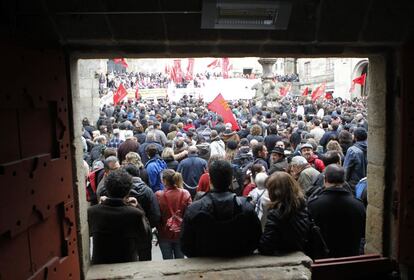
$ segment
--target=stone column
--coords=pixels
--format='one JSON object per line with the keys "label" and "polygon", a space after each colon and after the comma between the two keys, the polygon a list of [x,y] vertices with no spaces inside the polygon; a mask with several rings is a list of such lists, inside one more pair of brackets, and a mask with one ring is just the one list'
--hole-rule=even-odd
{"label": "stone column", "polygon": [[273,71],[273,67],[277,60],[278,59],[272,58],[261,58],[257,61],[261,64],[263,71],[262,78],[262,82],[265,80],[272,80],[274,77]]}
{"label": "stone column", "polygon": [[366,251],[369,253],[376,253],[383,254],[384,204],[385,178],[386,136],[387,129],[386,124],[386,66],[385,59],[381,56],[369,57],[368,90],[369,88],[368,105],[368,121],[369,125],[368,138],[368,169],[367,173],[368,185],[368,201],[366,231]]}

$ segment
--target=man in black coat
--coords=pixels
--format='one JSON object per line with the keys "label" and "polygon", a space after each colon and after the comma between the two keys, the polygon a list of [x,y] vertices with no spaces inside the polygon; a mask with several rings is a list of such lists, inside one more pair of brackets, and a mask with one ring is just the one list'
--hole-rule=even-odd
{"label": "man in black coat", "polygon": [[308,201],[308,206],[311,216],[319,227],[330,251],[329,257],[343,257],[359,255],[361,240],[365,234],[365,225],[366,215],[364,206],[362,202],[354,197],[350,192],[343,187],[344,183],[344,168],[336,164],[329,164],[325,170],[325,180],[324,185],[325,189],[319,194],[315,196]]}
{"label": "man in black coat", "polygon": [[232,181],[232,167],[230,163],[224,160],[218,160],[212,162],[209,168],[210,182],[212,185],[212,190],[200,199],[189,206],[185,213],[181,231],[181,247],[184,254],[188,257],[200,257],[204,256],[219,257],[225,257],[247,255],[252,254],[257,247],[262,231],[261,224],[254,210],[254,206],[245,199],[237,196],[229,191],[229,187]]}
{"label": "man in black coat", "polygon": [[128,173],[123,170],[117,170],[112,172],[107,176],[105,186],[107,190],[108,197],[100,204],[94,205],[88,209],[88,221],[90,234],[93,238],[93,246],[92,263],[97,264],[127,262],[151,260],[151,232],[143,210],[136,208],[137,204],[136,198],[127,198],[132,186],[132,178]]}
{"label": "man in black coat", "polygon": [[130,192],[129,197],[135,197],[140,205],[144,211],[147,218],[152,228],[158,226],[160,221],[161,217],[160,209],[158,201],[154,193],[150,187],[140,178],[140,171],[135,165],[129,164],[124,167],[124,168],[132,177],[133,186]]}
{"label": "man in black coat", "polygon": [[268,164],[267,159],[268,155],[268,151],[266,147],[263,143],[258,143],[252,147],[252,151],[254,159],[253,165],[254,164],[259,164],[263,165],[267,173],[268,171]]}

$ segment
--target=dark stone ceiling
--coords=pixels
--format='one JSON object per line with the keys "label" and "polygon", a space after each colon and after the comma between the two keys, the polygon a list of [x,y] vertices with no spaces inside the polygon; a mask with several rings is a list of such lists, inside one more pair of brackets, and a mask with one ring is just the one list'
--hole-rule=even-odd
{"label": "dark stone ceiling", "polygon": [[385,48],[393,48],[414,38],[414,1],[404,1],[348,0],[344,1],[322,0],[291,0],[292,12],[287,30],[264,31],[260,30],[210,30],[200,29],[202,1],[198,0],[173,1],[169,0],[148,1],[130,0],[28,0],[6,1],[2,0],[1,5],[0,29],[3,39],[18,40],[22,45],[53,46],[61,46],[70,51],[120,53],[122,54],[176,56],[191,54],[196,55],[212,55],[223,54],[232,55],[255,54],[256,56],[274,53],[287,54],[306,54],[311,55],[321,53],[339,54],[355,50],[357,53],[381,51]]}

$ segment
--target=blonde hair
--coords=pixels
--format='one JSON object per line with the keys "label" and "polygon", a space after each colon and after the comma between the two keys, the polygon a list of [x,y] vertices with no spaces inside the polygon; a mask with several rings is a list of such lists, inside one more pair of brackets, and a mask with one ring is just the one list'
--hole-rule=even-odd
{"label": "blonde hair", "polygon": [[288,216],[292,215],[300,209],[305,203],[304,195],[302,190],[300,186],[296,180],[289,174],[285,172],[279,171],[274,173],[267,179],[266,184],[271,202],[270,207],[279,210],[281,217]]}
{"label": "blonde hair", "polygon": [[327,144],[326,149],[327,147],[327,151],[337,151],[340,155],[341,157],[345,156],[343,154],[343,150],[338,141],[334,140],[330,140]]}
{"label": "blonde hair", "polygon": [[162,180],[166,183],[166,187],[172,187],[179,188],[183,188],[183,179],[181,173],[175,171],[171,169],[165,169],[162,173]]}
{"label": "blonde hair", "polygon": [[130,152],[126,154],[125,159],[123,163],[124,165],[128,164],[132,164],[136,166],[138,168],[140,168],[144,166],[138,153],[134,152]]}
{"label": "blonde hair", "polygon": [[170,158],[174,156],[174,150],[171,148],[169,147],[165,147],[167,148],[163,148],[165,149],[163,150],[161,155],[162,159],[166,159]]}
{"label": "blonde hair", "polygon": [[234,159],[237,153],[237,149],[235,150],[227,148],[226,147],[225,154],[225,160],[229,161],[231,163]]}

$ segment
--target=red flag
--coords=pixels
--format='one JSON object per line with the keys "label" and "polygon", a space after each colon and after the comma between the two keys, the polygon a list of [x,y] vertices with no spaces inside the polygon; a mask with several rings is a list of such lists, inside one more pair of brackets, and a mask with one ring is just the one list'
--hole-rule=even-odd
{"label": "red flag", "polygon": [[307,96],[309,91],[309,89],[310,88],[306,87],[303,92],[302,95],[303,96]]}
{"label": "red flag", "polygon": [[174,71],[174,82],[177,83],[182,83],[183,75],[181,67],[181,59],[175,59],[174,62],[173,73]]}
{"label": "red flag", "polygon": [[185,78],[188,81],[193,80],[193,74],[194,62],[194,58],[189,58],[188,61],[187,70]]}
{"label": "red flag", "polygon": [[121,101],[121,100],[127,96],[127,92],[122,83],[121,83],[118,88],[113,97],[113,101],[114,105],[115,105]]}
{"label": "red flag", "polygon": [[364,85],[366,80],[366,73],[364,73],[364,74],[352,80],[350,91],[351,92],[353,92],[355,88],[355,84],[357,84]]}
{"label": "red flag", "polygon": [[222,74],[224,79],[227,79],[228,78],[229,58],[223,58],[222,61]]}
{"label": "red flag", "polygon": [[364,85],[365,83],[366,77],[366,73],[364,73],[364,74],[354,79],[353,80],[354,83],[357,84]]}
{"label": "red flag", "polygon": [[171,67],[167,64],[166,63],[165,68],[164,70],[165,74],[170,75],[171,71]]}
{"label": "red flag", "polygon": [[286,96],[287,92],[286,88],[284,87],[280,87],[280,95],[282,96]]}
{"label": "red flag", "polygon": [[326,83],[323,83],[315,89],[312,93],[311,95],[312,101],[315,101],[316,100],[324,94],[325,92]]}
{"label": "red flag", "polygon": [[325,95],[325,99],[329,99],[327,100],[332,99],[333,99],[333,97],[332,92],[326,92]]}
{"label": "red flag", "polygon": [[221,94],[218,94],[216,98],[208,105],[208,109],[212,111],[218,113],[216,114],[221,115],[225,123],[231,123],[232,125],[232,129],[235,130],[239,130],[239,127],[231,109],[230,109],[228,104]]}
{"label": "red flag", "polygon": [[289,84],[285,87],[281,87],[280,90],[280,95],[282,96],[286,96],[291,90],[291,83],[287,83]]}
{"label": "red flag", "polygon": [[128,65],[125,59],[126,58],[117,58],[113,59],[114,63],[117,64],[122,64],[126,69],[128,66]]}
{"label": "red flag", "polygon": [[209,68],[213,68],[213,69],[221,66],[220,59],[216,58],[216,59],[211,62],[211,63],[206,66]]}

